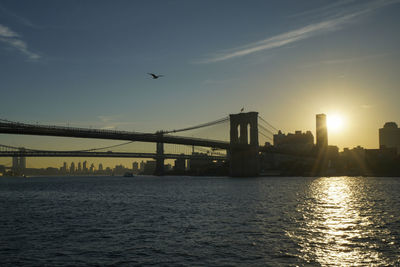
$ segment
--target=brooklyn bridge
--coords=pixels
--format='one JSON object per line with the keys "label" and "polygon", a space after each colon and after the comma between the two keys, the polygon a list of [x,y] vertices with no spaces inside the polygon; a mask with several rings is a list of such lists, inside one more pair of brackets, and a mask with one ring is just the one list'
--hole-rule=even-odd
{"label": "brooklyn bridge", "polygon": [[[0,148],[0,157],[11,157],[15,159],[29,157],[97,157],[152,158],[156,160],[155,175],[164,175],[164,159],[175,159],[179,158],[192,159],[204,159],[224,161],[229,162],[231,176],[257,176],[260,170],[259,163],[260,139],[272,141],[272,135],[278,130],[256,112],[236,113],[223,118],[202,124],[174,130],[161,130],[154,133],[150,133],[131,131],[96,129],[33,124],[4,120],[0,120],[0,134],[27,135],[48,136],[128,141],[123,144],[99,148],[67,151],[57,150],[33,149],[2,144]],[[216,140],[208,138],[183,136],[178,134],[221,124],[229,124],[229,133],[224,133],[225,137],[229,136],[229,140]],[[146,142],[155,144],[155,152],[139,152],[135,151],[121,152],[110,150],[114,147],[132,142]],[[194,153],[190,154],[174,153],[165,153],[165,144],[172,144],[203,148],[208,153]]]}

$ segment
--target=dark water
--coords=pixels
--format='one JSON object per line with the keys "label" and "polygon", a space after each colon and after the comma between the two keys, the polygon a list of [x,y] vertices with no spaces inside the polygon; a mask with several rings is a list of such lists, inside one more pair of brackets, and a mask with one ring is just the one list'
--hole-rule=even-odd
{"label": "dark water", "polygon": [[112,177],[38,177],[34,178],[0,178],[0,266],[28,265],[46,266],[67,265],[116,265],[207,266],[363,266],[400,266],[400,178],[373,178],[351,177],[323,178],[257,178],[237,179],[231,178],[157,177],[138,177],[134,178]]}

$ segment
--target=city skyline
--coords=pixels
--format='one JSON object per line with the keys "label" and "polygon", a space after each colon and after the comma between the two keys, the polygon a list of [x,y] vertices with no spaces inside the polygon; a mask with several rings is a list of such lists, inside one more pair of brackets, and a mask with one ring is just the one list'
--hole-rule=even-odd
{"label": "city skyline", "polygon": [[[400,95],[398,88],[400,81],[396,71],[399,66],[399,1],[309,1],[300,3],[295,1],[253,1],[251,5],[242,2],[222,1],[184,2],[180,1],[156,2],[138,2],[120,1],[117,6],[107,2],[0,1],[0,77],[2,81],[2,92],[7,99],[0,108],[0,117],[23,122],[150,132],[189,126],[239,112],[242,107],[247,111],[257,111],[270,122],[285,133],[310,130],[316,137],[314,115],[320,113],[341,118],[343,125],[340,131],[328,131],[329,144],[352,148],[359,145],[369,148],[379,148],[378,129],[391,120],[399,124],[400,110],[396,102]],[[64,138],[2,135],[0,143],[44,149],[90,148],[117,143],[103,140],[80,140]],[[39,164],[47,165],[53,160],[59,162],[64,159],[34,159]],[[152,80],[148,71],[166,75],[162,79]],[[114,160],[109,160],[111,166],[116,165]],[[117,162],[127,165],[126,160]]]}

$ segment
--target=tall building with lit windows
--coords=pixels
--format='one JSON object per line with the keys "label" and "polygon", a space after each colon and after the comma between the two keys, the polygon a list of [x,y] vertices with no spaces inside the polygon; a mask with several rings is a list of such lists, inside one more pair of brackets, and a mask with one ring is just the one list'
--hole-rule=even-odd
{"label": "tall building with lit windows", "polygon": [[316,117],[316,146],[320,149],[326,149],[328,146],[328,137],[327,130],[326,115],[324,114],[317,114]]}

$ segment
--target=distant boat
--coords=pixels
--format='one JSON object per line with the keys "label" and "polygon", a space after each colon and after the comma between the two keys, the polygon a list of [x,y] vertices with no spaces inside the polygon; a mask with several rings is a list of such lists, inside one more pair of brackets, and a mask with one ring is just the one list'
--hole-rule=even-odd
{"label": "distant boat", "polygon": [[125,177],[134,177],[133,173],[131,172],[127,172],[122,176]]}

